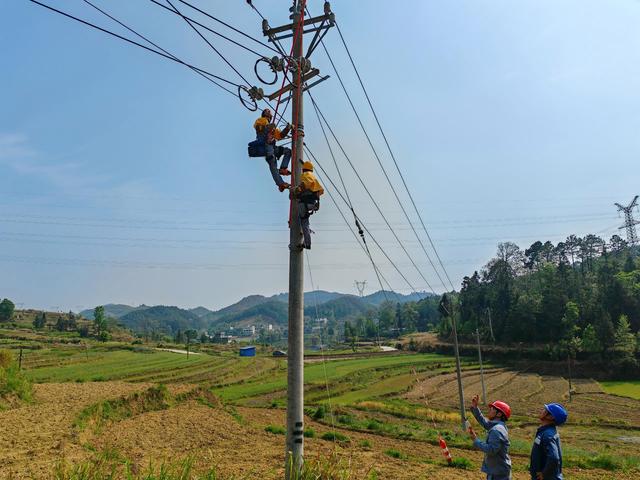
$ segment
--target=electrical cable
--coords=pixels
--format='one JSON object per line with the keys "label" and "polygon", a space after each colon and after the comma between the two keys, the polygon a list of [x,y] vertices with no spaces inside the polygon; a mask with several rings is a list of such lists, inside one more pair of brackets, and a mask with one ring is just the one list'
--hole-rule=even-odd
{"label": "electrical cable", "polygon": [[338,79],[343,91],[347,98],[348,102],[351,107],[373,153],[393,193],[395,198],[399,205],[413,232],[420,245],[420,246],[426,257],[441,283],[443,286],[445,283],[437,268],[432,260],[414,226],[412,221],[405,208],[394,186],[370,137],[350,96],[347,90],[340,74],[323,40],[320,42]]}
{"label": "electrical cable", "polygon": [[414,200],[413,196],[410,191],[393,152],[388,141],[369,96],[358,70],[337,22],[335,24],[342,42],[362,88],[368,103],[371,109],[379,129],[382,135],[388,150],[392,158],[397,171],[401,179],[422,226],[441,267],[445,274],[453,291],[455,291],[453,284],[428,231],[421,215]]}
{"label": "electrical cable", "polygon": [[[265,57],[262,54],[240,43],[193,19],[189,17],[185,16],[188,20],[214,34],[238,46],[251,53],[260,57]],[[259,42],[263,46],[272,50],[274,50],[268,45],[264,44],[226,23],[212,16],[213,19],[253,40]],[[165,5],[155,0],[149,0],[153,3],[175,15],[181,16],[181,15]],[[181,0],[177,0],[190,6],[191,5]]]}
{"label": "electrical cable", "polygon": [[[394,236],[424,282],[428,285],[430,290],[435,294],[435,291],[420,269],[416,264],[413,258],[407,250],[397,233],[393,228],[382,211],[378,203],[372,194],[339,141],[336,136],[331,127],[328,123],[324,115],[317,105],[311,93],[309,91],[309,96],[315,109],[326,125],[355,174],[379,213],[385,222],[388,228]],[[322,129],[322,122],[320,122]]]}
{"label": "electrical cable", "polygon": [[[358,218],[363,229],[371,238],[379,249],[413,292],[417,293],[417,291],[413,285],[402,272],[382,247],[363,222]],[[348,203],[345,197],[330,177],[317,159],[307,147],[307,151],[308,151],[323,174],[329,181],[333,187],[335,191],[348,206]]]}
{"label": "electrical cable", "polygon": [[247,85],[252,85],[233,65],[199,30],[193,23],[176,8],[170,0],[166,0],[168,4],[172,7],[175,12],[180,15],[183,19],[209,46],[216,53]]}
{"label": "electrical cable", "polygon": [[[105,33],[119,39],[170,60],[183,65],[204,75],[209,76],[234,86],[238,87],[239,85],[222,77],[218,76],[199,68],[189,64],[173,56],[154,49],[116,33],[101,27],[43,3],[36,0],[28,0],[34,3],[49,10]],[[226,91],[235,97],[236,93],[221,85],[211,78],[207,79],[222,89]]]}

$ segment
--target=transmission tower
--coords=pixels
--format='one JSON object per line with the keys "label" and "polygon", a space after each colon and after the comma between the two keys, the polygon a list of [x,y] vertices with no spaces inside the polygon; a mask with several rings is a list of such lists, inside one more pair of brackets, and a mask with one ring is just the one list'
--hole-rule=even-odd
{"label": "transmission tower", "polygon": [[619,227],[619,229],[626,229],[627,242],[630,246],[634,246],[638,244],[638,239],[635,226],[640,224],[640,221],[635,220],[633,217],[633,209],[638,207],[638,200],[639,196],[637,194],[628,206],[625,207],[618,203],[614,204],[618,207],[618,212],[623,212],[625,217],[625,221],[623,226]]}
{"label": "transmission tower", "polygon": [[362,281],[357,281],[357,279],[354,283],[359,293],[359,296],[362,297],[364,296],[364,293],[366,286],[367,281],[366,280]]}

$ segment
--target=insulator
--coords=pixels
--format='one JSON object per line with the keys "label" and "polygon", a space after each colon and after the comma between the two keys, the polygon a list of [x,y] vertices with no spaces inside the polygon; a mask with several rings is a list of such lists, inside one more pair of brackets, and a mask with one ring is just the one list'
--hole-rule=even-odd
{"label": "insulator", "polygon": [[263,19],[262,22],[262,28],[263,32],[266,32],[270,29],[268,21],[265,19]]}
{"label": "insulator", "polygon": [[331,6],[329,1],[325,1],[324,4],[324,14],[327,15],[331,13]]}
{"label": "insulator", "polygon": [[283,71],[284,69],[284,61],[281,57],[275,56],[270,59],[269,60],[269,64],[273,72]]}
{"label": "insulator", "polygon": [[298,67],[300,67],[300,70],[302,74],[304,74],[311,70],[312,66],[310,60],[304,57],[300,57],[290,64],[290,69],[296,72],[298,71]]}
{"label": "insulator", "polygon": [[256,86],[252,86],[248,91],[248,94],[251,99],[254,100],[258,101],[263,99],[264,97],[264,93],[263,89]]}
{"label": "insulator", "polygon": [[329,16],[329,22],[332,27],[335,23],[335,15],[334,13],[330,13]]}

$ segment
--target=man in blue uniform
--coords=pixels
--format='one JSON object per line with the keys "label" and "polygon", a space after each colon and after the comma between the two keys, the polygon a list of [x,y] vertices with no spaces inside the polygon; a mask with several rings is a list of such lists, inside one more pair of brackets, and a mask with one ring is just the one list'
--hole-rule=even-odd
{"label": "man in blue uniform", "polygon": [[531,451],[530,468],[531,480],[563,480],[562,469],[562,455],[560,438],[556,427],[565,423],[569,414],[562,405],[557,403],[545,404],[539,418],[541,425],[537,430],[535,439]]}

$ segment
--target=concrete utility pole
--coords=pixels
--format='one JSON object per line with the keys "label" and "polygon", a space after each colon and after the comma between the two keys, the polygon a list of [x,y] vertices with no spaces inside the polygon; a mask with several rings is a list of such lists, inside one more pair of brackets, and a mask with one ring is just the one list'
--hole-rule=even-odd
{"label": "concrete utility pole", "polygon": [[626,229],[627,242],[630,246],[634,246],[638,244],[638,239],[635,226],[640,224],[640,221],[635,220],[633,217],[633,209],[638,206],[638,200],[639,196],[636,195],[628,206],[624,206],[618,203],[614,204],[618,207],[618,212],[623,212],[625,216],[625,222],[623,226],[619,227],[619,229]]}
{"label": "concrete utility pole", "polygon": [[[302,235],[297,199],[291,195],[289,282],[288,331],[288,384],[286,445],[287,456],[285,468],[287,480],[295,476],[302,466],[304,451],[304,402],[303,398],[304,386],[304,268],[303,252],[300,247]],[[294,86],[292,101],[292,125],[297,126],[297,130],[293,134],[295,157],[293,161],[293,179],[297,183],[290,188],[295,189],[302,174],[304,139],[303,108],[302,85],[297,81],[302,77],[294,72],[292,76]],[[293,48],[293,56],[300,66],[303,56],[303,34],[297,38],[294,33]],[[293,25],[298,25],[300,18],[304,13],[305,0],[301,0],[294,3]]]}
{"label": "concrete utility pole", "polygon": [[[282,61],[272,61],[274,66],[287,62],[292,79],[290,84],[268,96],[269,100],[280,99],[283,93],[291,91],[293,136],[292,181],[291,190],[295,189],[301,179],[304,148],[303,92],[327,78],[323,77],[310,84],[306,83],[312,78],[319,75],[319,70],[311,67],[309,58],[335,20],[328,1],[324,3],[324,15],[309,18],[305,18],[306,8],[306,0],[295,0],[290,10],[292,23],[272,29],[265,18],[263,22],[263,32],[278,50],[282,57]],[[298,478],[302,468],[304,452],[304,403],[303,399],[304,387],[304,312],[304,260],[302,244],[302,232],[298,209],[298,200],[291,194],[290,214],[288,323],[287,382],[287,420],[285,474],[287,480]],[[292,55],[282,49],[279,40],[293,37]],[[305,55],[303,48],[304,33],[316,32]]]}

